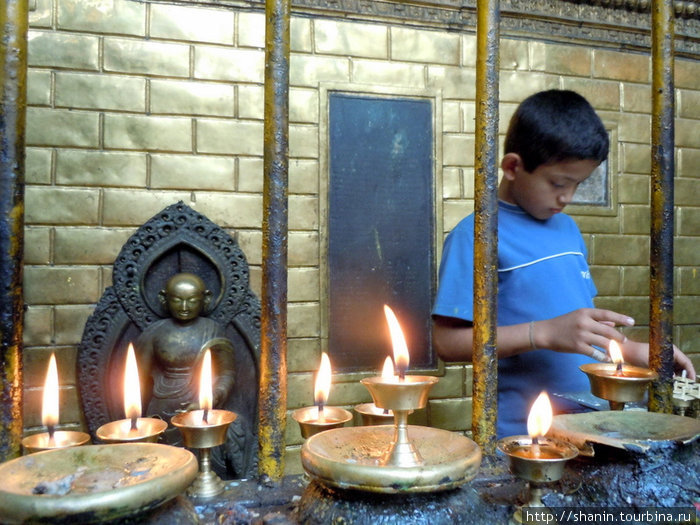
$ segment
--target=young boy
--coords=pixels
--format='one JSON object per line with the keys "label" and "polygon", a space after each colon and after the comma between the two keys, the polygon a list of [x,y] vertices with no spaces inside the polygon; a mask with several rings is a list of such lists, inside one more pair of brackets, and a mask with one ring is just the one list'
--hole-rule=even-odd
{"label": "young boy", "polygon": [[[609,143],[607,132],[591,105],[581,96],[571,91],[550,90],[533,95],[522,102],[511,119],[505,142],[505,154],[501,163],[503,177],[498,189],[498,283],[497,316],[498,396],[499,409],[497,431],[499,437],[526,433],[526,421],[531,404],[542,389],[554,394],[590,390],[588,378],[578,368],[580,364],[607,359],[604,351],[612,338],[620,343],[626,362],[647,366],[649,344],[630,341],[614,326],[632,326],[635,320],[620,313],[594,308],[593,297],[597,294],[587,264],[584,241],[574,221],[560,212],[571,200],[576,189],[608,155]],[[433,343],[438,353],[445,361],[472,360],[474,218],[472,214],[461,221],[446,238],[440,269],[439,287],[433,311]],[[674,359],[677,370],[686,369],[691,377],[696,376],[690,359],[674,347]],[[579,408],[561,399],[551,398],[557,413]]]}

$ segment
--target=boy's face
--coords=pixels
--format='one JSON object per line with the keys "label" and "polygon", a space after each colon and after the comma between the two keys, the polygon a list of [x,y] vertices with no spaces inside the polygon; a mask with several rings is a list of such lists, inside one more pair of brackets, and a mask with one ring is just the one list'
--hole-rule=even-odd
{"label": "boy's face", "polygon": [[[560,212],[570,203],[579,184],[589,177],[600,163],[594,160],[568,160],[539,166],[532,172],[525,171],[519,156],[514,154],[507,154],[502,164],[506,184],[499,191],[499,197],[507,202],[517,205],[534,217],[541,220],[547,219]],[[513,155],[518,158],[509,163],[505,160],[509,155]]]}

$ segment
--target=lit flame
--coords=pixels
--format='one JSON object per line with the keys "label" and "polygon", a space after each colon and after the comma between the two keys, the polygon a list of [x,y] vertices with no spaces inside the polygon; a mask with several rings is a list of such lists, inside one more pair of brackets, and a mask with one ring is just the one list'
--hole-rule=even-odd
{"label": "lit flame", "polygon": [[553,417],[551,404],[548,395],[543,390],[533,404],[528,417],[527,424],[527,428],[529,436],[534,439],[541,436],[545,436],[551,425]]}
{"label": "lit flame", "polygon": [[394,357],[394,361],[400,378],[403,379],[408,368],[409,364],[409,355],[405,339],[399,323],[395,315],[389,306],[384,305],[384,310],[390,330],[393,347]]}
{"label": "lit flame", "polygon": [[387,356],[384,362],[382,370],[381,375],[382,380],[387,381],[393,379],[394,375],[394,367],[393,362],[390,356]]}
{"label": "lit flame", "polygon": [[619,345],[615,340],[611,340],[609,344],[608,351],[610,357],[613,363],[620,366],[624,362],[622,354]]}
{"label": "lit flame", "polygon": [[211,354],[210,349],[207,349],[204,355],[201,368],[200,382],[199,401],[200,410],[201,409],[205,411],[204,420],[206,421],[207,417],[206,412],[212,408],[212,400],[213,396],[212,391],[212,373]]}
{"label": "lit flame", "polygon": [[124,381],[124,408],[126,418],[131,419],[135,422],[141,415],[142,408],[138,369],[133,346],[130,342],[128,347],[127,354]]}
{"label": "lit flame", "polygon": [[322,407],[327,402],[329,395],[331,384],[332,375],[331,374],[331,365],[327,353],[323,352],[321,357],[321,361],[315,382],[314,395],[314,401],[317,406]]}
{"label": "lit flame", "polygon": [[59,389],[57,368],[55,356],[52,352],[50,359],[46,376],[43,394],[42,413],[42,424],[49,428],[49,434],[52,435],[54,427],[58,424],[59,418]]}

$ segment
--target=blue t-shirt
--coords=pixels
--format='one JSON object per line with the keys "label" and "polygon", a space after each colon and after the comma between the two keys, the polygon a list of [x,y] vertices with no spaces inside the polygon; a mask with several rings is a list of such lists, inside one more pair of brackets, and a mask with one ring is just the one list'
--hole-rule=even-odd
{"label": "blue t-shirt", "polygon": [[[498,276],[497,325],[505,326],[553,318],[580,308],[592,307],[596,290],[590,275],[583,239],[575,223],[569,216],[559,213],[546,220],[536,219],[517,206],[499,200],[498,219]],[[577,367],[594,360],[585,356],[540,349],[498,360],[498,437],[527,434],[526,421],[531,405],[542,390],[547,390],[557,411],[568,411],[574,407],[551,397],[553,393],[589,391],[588,378]],[[473,282],[474,218],[473,213],[461,221],[446,238],[440,267],[438,292],[432,314],[473,321]]]}

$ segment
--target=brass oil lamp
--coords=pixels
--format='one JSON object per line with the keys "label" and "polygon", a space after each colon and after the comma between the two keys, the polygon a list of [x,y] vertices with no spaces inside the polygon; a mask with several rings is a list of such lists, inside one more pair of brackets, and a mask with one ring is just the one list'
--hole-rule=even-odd
{"label": "brass oil lamp", "polygon": [[635,366],[624,363],[621,351],[617,342],[611,339],[608,350],[612,363],[593,363],[581,365],[580,369],[587,375],[590,382],[592,395],[608,400],[611,410],[623,410],[626,402],[635,402],[643,400],[649,384],[658,378],[658,374],[650,369]]}
{"label": "brass oil lamp", "polygon": [[47,428],[47,432],[42,432],[24,437],[21,442],[25,454],[30,454],[41,451],[85,445],[91,440],[89,434],[78,431],[63,431],[55,429],[59,422],[59,382],[55,354],[51,353],[43,391],[42,410],[42,424]]}
{"label": "brass oil lamp", "polygon": [[[497,448],[508,456],[511,473],[527,482],[529,494],[529,500],[525,507],[543,509],[536,514],[543,517],[542,523],[556,523],[554,516],[549,513],[541,499],[544,484],[557,481],[562,477],[566,462],[578,455],[578,450],[573,444],[546,436],[553,419],[551,404],[546,393],[542,392],[533,405],[528,418],[528,436],[513,436],[504,438],[498,441]],[[523,517],[523,508],[519,507],[514,513],[513,520],[518,523],[534,523],[531,516]]]}
{"label": "brass oil lamp", "polygon": [[340,407],[326,406],[330,391],[332,376],[331,365],[327,353],[323,352],[315,383],[314,394],[315,406],[306,407],[295,410],[291,415],[299,425],[302,437],[306,439],[322,431],[343,427],[346,423],[352,419],[352,413]]}
{"label": "brass oil lamp", "polygon": [[311,477],[329,486],[381,493],[430,492],[450,489],[465,483],[475,476],[481,460],[481,451],[474,441],[454,432],[407,424],[408,413],[426,406],[429,392],[439,379],[431,376],[406,375],[409,359],[407,347],[397,319],[389,307],[384,306],[391,333],[398,376],[391,366],[389,376],[364,378],[361,382],[369,389],[377,409],[393,411],[393,424],[332,429],[312,436],[303,444],[301,455],[303,468]]}
{"label": "brass oil lamp", "polygon": [[98,438],[105,443],[153,442],[157,442],[160,436],[167,428],[167,423],[161,419],[141,417],[141,396],[138,369],[133,346],[130,342],[128,347],[124,377],[124,407],[126,419],[111,422],[99,427],[96,432]]}
{"label": "brass oil lamp", "polygon": [[[363,426],[393,424],[394,420],[394,414],[392,410],[379,408],[374,402],[359,404],[354,407],[355,412],[359,414]],[[391,357],[387,356],[384,362],[381,374],[381,377],[388,379],[394,377],[394,365]]]}
{"label": "brass oil lamp", "polygon": [[211,353],[208,348],[204,355],[201,373],[199,403],[201,409],[178,414],[171,418],[172,424],[179,429],[183,436],[185,446],[200,451],[199,466],[199,473],[187,492],[193,498],[209,499],[223,492],[225,488],[225,484],[217,474],[211,469],[211,448],[223,444],[226,439],[226,433],[229,426],[237,417],[236,413],[225,410],[211,408],[213,399],[212,385]]}

